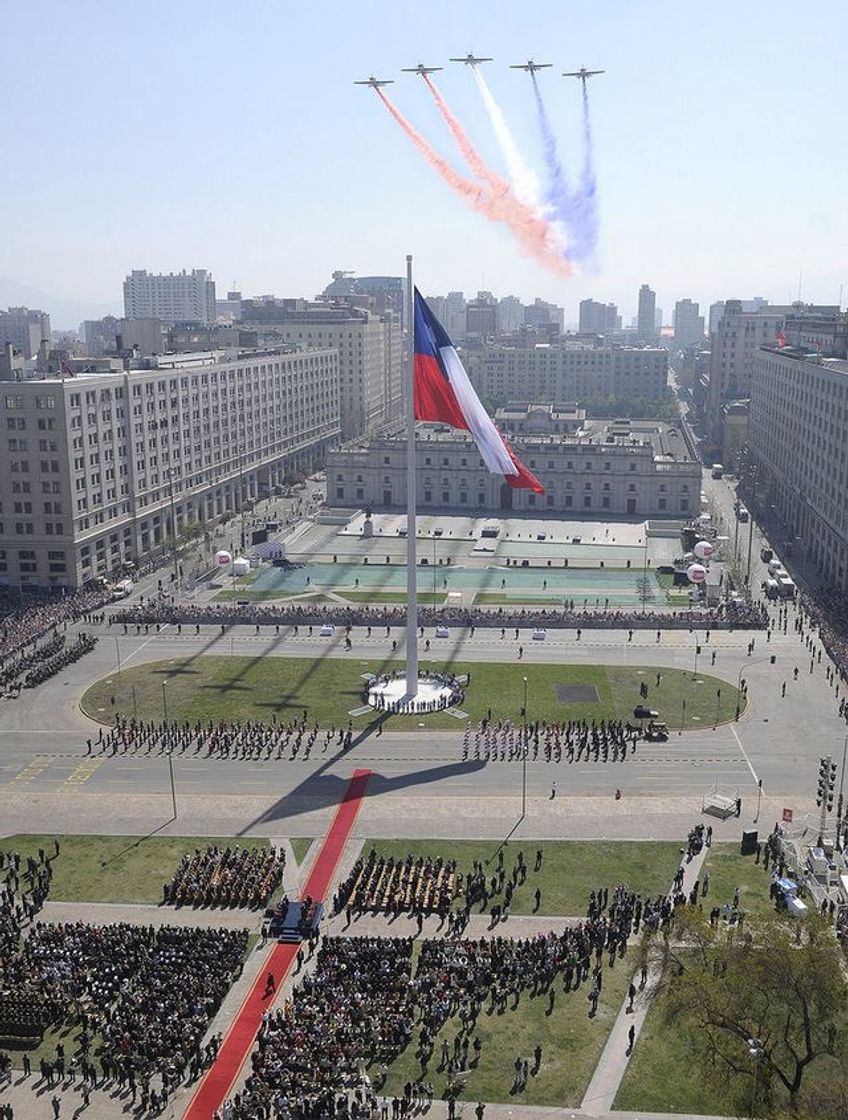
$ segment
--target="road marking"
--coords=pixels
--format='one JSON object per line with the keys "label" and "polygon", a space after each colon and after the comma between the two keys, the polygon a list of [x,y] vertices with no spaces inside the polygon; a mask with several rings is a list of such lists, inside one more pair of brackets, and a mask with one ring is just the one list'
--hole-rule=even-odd
{"label": "road marking", "polygon": [[743,746],[735,727],[732,723],[730,728],[737,743],[740,751],[751,774],[755,784],[759,783],[758,777]]}
{"label": "road marking", "polygon": [[31,781],[37,777],[50,765],[52,758],[44,755],[37,755],[20,771],[15,776],[12,780],[12,783],[21,783]]}
{"label": "road marking", "polygon": [[65,786],[80,785],[88,781],[104,762],[104,759],[88,759],[76,767],[64,782]]}

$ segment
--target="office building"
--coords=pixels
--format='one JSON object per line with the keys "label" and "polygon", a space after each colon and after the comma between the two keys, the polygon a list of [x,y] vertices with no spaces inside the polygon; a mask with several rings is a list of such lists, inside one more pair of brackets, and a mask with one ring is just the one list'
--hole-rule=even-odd
{"label": "office building", "polygon": [[532,304],[525,307],[524,322],[526,326],[540,329],[554,327],[557,334],[561,334],[564,328],[564,309],[537,297]]}
{"label": "office building", "polygon": [[491,293],[486,291],[480,291],[474,300],[468,302],[466,310],[466,329],[465,336],[467,340],[484,341],[495,336],[497,332],[498,305]]}
{"label": "office building", "polygon": [[228,291],[226,300],[216,300],[216,321],[222,323],[231,323],[240,321],[242,314],[242,294],[239,290]]}
{"label": "office building", "polygon": [[334,347],[339,355],[341,427],[343,438],[348,439],[369,432],[402,413],[402,334],[400,321],[392,310],[380,315],[368,310],[344,304],[306,304],[302,301],[265,299],[261,301],[243,300],[242,329],[257,323],[272,325],[278,338],[305,347]]}
{"label": "office building", "polygon": [[728,401],[744,399],[749,396],[754,359],[759,347],[775,341],[782,328],[785,308],[769,308],[765,310],[745,312],[740,300],[727,300],[717,330],[711,341],[710,374],[706,405],[705,425],[708,437],[715,447],[721,447],[722,441],[721,430],[722,408]]}
{"label": "office building", "polygon": [[501,335],[517,333],[524,325],[524,307],[519,298],[514,296],[505,296],[498,301],[497,310],[497,333]]}
{"label": "office building", "polygon": [[[489,474],[470,435],[438,425],[418,424],[416,435],[416,483],[418,510],[450,510],[479,515],[498,511],[578,517],[689,518],[700,509],[701,466],[679,431],[657,421],[589,421],[575,434],[557,434],[557,410],[551,410],[536,434],[514,435],[512,447],[545,487],[544,495],[510,488],[500,476]],[[406,490],[406,440],[401,429],[328,452],[327,460],[327,500],[332,506],[404,509]]]}
{"label": "office building", "polygon": [[206,270],[196,269],[189,273],[184,270],[175,274],[150,274],[145,270],[133,270],[124,281],[124,318],[129,319],[158,319],[169,325],[181,323],[214,324],[216,320],[216,305],[215,282]]}
{"label": "office building", "polygon": [[327,347],[291,353],[273,350],[160,357],[135,370],[115,370],[22,382],[0,382],[0,584],[12,587],[79,586],[161,547],[165,537],[191,523],[206,523],[268,495],[292,472],[305,473],[321,465],[327,448],[339,438],[339,359],[337,350]]}
{"label": "office building", "polygon": [[784,317],[783,335],[787,344],[825,357],[848,358],[848,312],[841,312],[839,305],[823,306],[793,304]]}
{"label": "office building", "polygon": [[531,400],[545,402],[565,400],[580,402],[599,397],[638,398],[659,398],[667,388],[668,352],[663,348],[609,347],[565,347],[545,345],[525,348],[491,346],[478,351],[463,352],[469,377],[480,395],[488,401]]}
{"label": "office building", "polygon": [[0,311],[0,347],[8,342],[26,358],[34,358],[38,353],[42,340],[50,341],[51,336],[50,319],[49,315],[43,311],[24,307],[10,307],[6,312]]}
{"label": "office building", "polygon": [[649,341],[656,338],[659,333],[656,326],[656,294],[646,283],[639,288],[638,299],[637,326],[637,334],[640,340]]}
{"label": "office building", "polygon": [[102,319],[96,320],[87,320],[83,322],[83,344],[86,355],[97,357],[116,351],[116,340],[119,333],[121,321],[113,316],[107,316]]}
{"label": "office building", "polygon": [[704,318],[699,313],[699,304],[687,298],[676,302],[674,312],[673,326],[674,332],[674,344],[677,349],[684,349],[701,344],[704,339]]}
{"label": "office building", "polygon": [[616,305],[612,303],[604,304],[590,299],[582,300],[579,306],[579,329],[580,333],[596,334],[603,335],[620,330],[621,322]]}
{"label": "office building", "polygon": [[466,334],[466,321],[467,305],[463,292],[448,292],[446,297],[445,318],[442,322],[448,334],[454,342],[464,339]]}
{"label": "office building", "polygon": [[792,543],[798,554],[815,562],[827,582],[841,593],[848,593],[848,464],[845,452],[848,441],[848,360],[823,357],[804,348],[773,344],[757,349],[752,368],[748,447],[752,461],[746,472],[746,486],[753,504],[767,519],[776,515],[779,523],[772,530],[774,540]]}

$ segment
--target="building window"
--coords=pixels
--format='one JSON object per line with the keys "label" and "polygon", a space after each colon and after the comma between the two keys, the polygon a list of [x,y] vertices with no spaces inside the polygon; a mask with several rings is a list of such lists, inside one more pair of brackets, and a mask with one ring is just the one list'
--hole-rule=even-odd
{"label": "building window", "polygon": [[565,495],[565,508],[569,508],[573,505],[572,495]]}
{"label": "building window", "polygon": [[356,487],[356,499],[360,501],[364,499],[364,489],[361,487]]}
{"label": "building window", "polygon": [[602,499],[602,508],[606,509],[610,509],[610,497],[605,495]]}
{"label": "building window", "polygon": [[658,500],[658,508],[661,510],[665,510],[667,505],[667,501],[665,497],[660,497]]}
{"label": "building window", "polygon": [[423,499],[425,503],[430,503],[432,500],[432,490],[424,490]]}
{"label": "building window", "polygon": [[336,499],[344,499],[345,491],[343,486],[336,487]]}
{"label": "building window", "polygon": [[585,495],[584,498],[584,508],[591,508],[591,495]]}
{"label": "building window", "polygon": [[446,490],[442,490],[442,504],[450,504],[450,493]]}
{"label": "building window", "polygon": [[635,472],[637,468],[637,464],[635,462],[631,462],[629,465],[629,471],[631,472]]}

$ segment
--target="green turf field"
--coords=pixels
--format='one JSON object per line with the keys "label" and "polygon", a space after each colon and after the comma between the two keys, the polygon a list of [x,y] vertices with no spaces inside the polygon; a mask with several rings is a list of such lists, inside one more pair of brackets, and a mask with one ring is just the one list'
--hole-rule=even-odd
{"label": "green turf field", "polygon": [[[528,870],[526,881],[515,888],[511,909],[513,915],[534,913],[536,888],[541,891],[540,916],[585,917],[590,891],[606,886],[610,892],[617,884],[624,883],[645,897],[666,893],[681,859],[682,843],[671,841],[527,841],[509,842],[505,847],[504,866],[509,878],[519,850],[523,851]],[[362,848],[365,857],[373,846],[380,855],[403,859],[408,855],[456,859],[458,872],[470,870],[475,860],[482,862],[494,874],[497,869],[497,841],[441,841],[367,840]],[[537,848],[543,851],[542,869],[537,873],[533,870]],[[503,901],[499,894],[491,904]]]}
{"label": "green turf field", "polygon": [[154,904],[161,902],[163,884],[171,879],[183,854],[211,845],[224,846],[238,844],[250,847],[268,847],[268,840],[263,838],[198,837],[63,835],[57,837],[60,847],[59,855],[54,858],[54,836],[19,834],[0,840],[0,852],[16,851],[25,859],[29,855],[37,858],[39,849],[43,849],[52,860],[53,874],[49,895],[49,901]]}
{"label": "green turf field", "polygon": [[[582,1099],[623,1000],[633,971],[632,948],[624,960],[617,960],[613,969],[604,968],[602,993],[596,1017],[588,1018],[587,984],[566,994],[559,983],[552,1014],[548,1014],[548,994],[532,997],[525,992],[514,1011],[512,998],[504,1014],[480,1014],[475,1031],[483,1044],[479,1067],[471,1069],[462,1096],[464,1117],[470,1117],[478,1100],[523,1106],[577,1106]],[[389,1067],[386,1088],[389,1094],[402,1093],[405,1082],[421,1075],[421,1066],[415,1055],[416,1039]],[[447,1078],[437,1070],[443,1037],[451,1044],[461,1025],[458,1019],[450,1019],[436,1036],[436,1048],[425,1078],[433,1083],[435,1097],[443,1097]],[[518,1055],[533,1064],[533,1049],[539,1043],[543,1050],[540,1072],[529,1078],[526,1090],[513,1094],[514,1062]]]}
{"label": "green turf field", "polygon": [[[153,662],[116,673],[92,686],[79,702],[85,714],[106,724],[114,721],[115,712],[156,720],[164,717],[163,682],[166,686],[168,715],[171,720],[286,719],[307,709],[307,718],[325,727],[347,724],[349,710],[362,706],[362,673],[403,669],[403,663],[390,658],[362,660],[355,650],[346,658],[309,658],[200,656]],[[520,719],[523,696],[523,676],[527,676],[528,716],[531,720],[606,719],[632,720],[634,705],[647,702],[672,728],[701,729],[734,718],[738,696],[743,710],[746,702],[732,683],[708,675],[668,668],[662,669],[659,687],[655,667],[447,662],[424,656],[421,667],[472,675],[463,709],[473,722],[488,715]],[[425,716],[390,717],[389,728],[402,730],[462,728],[463,722],[443,711]],[[561,701],[557,686],[587,685],[595,688],[598,701],[571,703]],[[370,713],[354,718],[355,727],[365,726],[373,719]],[[649,690],[644,702],[638,690],[643,682]]]}

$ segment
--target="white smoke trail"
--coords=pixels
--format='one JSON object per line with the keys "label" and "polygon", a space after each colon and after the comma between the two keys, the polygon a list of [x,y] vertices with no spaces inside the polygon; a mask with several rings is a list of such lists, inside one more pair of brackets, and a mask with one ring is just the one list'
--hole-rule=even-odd
{"label": "white smoke trail", "polygon": [[477,66],[471,66],[482,99],[491,123],[499,147],[503,156],[515,195],[526,205],[530,206],[540,214],[545,214],[545,209],[541,200],[540,184],[536,175],[525,162],[510,131],[502,112]]}

